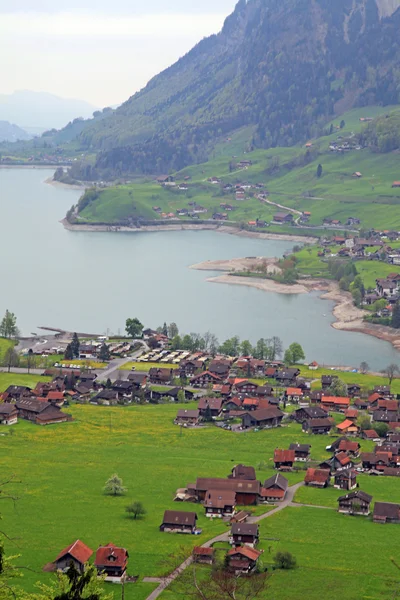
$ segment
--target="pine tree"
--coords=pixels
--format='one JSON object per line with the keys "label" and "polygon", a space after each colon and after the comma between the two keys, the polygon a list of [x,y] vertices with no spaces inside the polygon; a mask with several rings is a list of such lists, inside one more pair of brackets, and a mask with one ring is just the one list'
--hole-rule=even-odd
{"label": "pine tree", "polygon": [[79,354],[80,344],[76,331],[73,335],[73,338],[71,344],[70,343],[73,354],[73,357],[79,358]]}
{"label": "pine tree", "polygon": [[104,362],[108,362],[110,359],[110,353],[109,346],[106,345],[104,341],[99,352],[99,359]]}
{"label": "pine tree", "polygon": [[400,328],[400,302],[396,302],[393,309],[392,318],[392,327],[398,329]]}
{"label": "pine tree", "polygon": [[68,344],[65,350],[64,356],[65,360],[73,360],[74,356],[74,355],[71,344]]}
{"label": "pine tree", "polygon": [[321,164],[318,164],[317,171],[317,177],[319,178],[321,177],[323,172],[323,168]]}

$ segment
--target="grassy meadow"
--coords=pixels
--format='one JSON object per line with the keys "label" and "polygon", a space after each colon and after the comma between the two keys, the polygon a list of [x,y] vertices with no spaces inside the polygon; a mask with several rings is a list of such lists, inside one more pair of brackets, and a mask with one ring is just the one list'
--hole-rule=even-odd
{"label": "grassy meadow", "polygon": [[24,374],[6,373],[0,372],[0,393],[4,391],[11,385],[19,385],[34,388],[38,382],[47,382],[51,381],[51,378],[38,375],[28,374]]}
{"label": "grassy meadow", "polygon": [[[123,407],[100,407],[78,405],[66,408],[75,417],[73,422],[55,426],[41,427],[22,421],[11,429],[4,428],[0,437],[0,463],[4,479],[14,474],[16,483],[9,489],[19,496],[17,503],[2,502],[2,529],[14,540],[6,542],[7,553],[21,553],[20,562],[33,570],[26,572],[22,583],[27,590],[33,590],[36,581],[48,579],[51,575],[40,572],[43,565],[53,560],[60,550],[79,537],[95,551],[98,545],[110,542],[127,547],[130,554],[129,573],[141,577],[163,575],[165,556],[178,552],[183,545],[189,555],[192,547],[226,530],[226,524],[205,519],[202,506],[173,503],[175,491],[202,476],[226,477],[235,464],[242,462],[256,467],[258,477],[262,482],[273,474],[273,452],[276,447],[287,448],[292,441],[312,443],[312,458],[319,461],[327,457],[325,448],[336,436],[310,436],[302,432],[300,425],[292,424],[275,430],[237,434],[211,427],[185,431],[172,424],[178,408],[172,405]],[[195,537],[160,533],[158,529],[165,509],[197,511],[203,534]],[[308,552],[313,556],[313,540],[319,525],[313,518],[319,514],[315,508],[296,530],[304,545],[302,560],[307,561]],[[116,472],[122,478],[128,490],[124,497],[104,496],[102,489],[107,478]],[[146,518],[136,521],[126,517],[125,508],[133,500],[142,501],[147,510]],[[145,598],[153,588],[148,584],[139,583],[126,588],[126,599]],[[400,482],[380,479],[370,483],[382,486],[381,496],[390,499]],[[348,540],[354,539],[351,528],[352,519],[341,521],[341,535]],[[264,534],[268,537],[292,537],[293,522],[278,535]],[[303,479],[304,471],[287,474],[291,485]],[[372,449],[373,443],[362,441],[362,448],[367,451]],[[262,527],[275,527],[275,516]],[[298,598],[293,594],[276,598]]]}

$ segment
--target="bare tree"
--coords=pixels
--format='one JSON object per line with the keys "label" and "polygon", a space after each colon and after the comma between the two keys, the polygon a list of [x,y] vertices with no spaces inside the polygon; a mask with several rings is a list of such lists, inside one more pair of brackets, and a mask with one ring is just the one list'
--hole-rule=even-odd
{"label": "bare tree", "polygon": [[370,368],[367,362],[363,361],[364,362],[361,362],[359,369],[362,374],[366,374],[370,369]]}
{"label": "bare tree", "polygon": [[8,372],[10,372],[11,368],[14,367],[18,366],[19,361],[19,357],[17,353],[12,346],[6,350],[6,352],[4,358],[4,363],[8,368]]}
{"label": "bare tree", "polygon": [[399,367],[395,364],[392,363],[382,370],[382,373],[386,375],[389,380],[389,384],[390,386],[392,382],[397,372],[398,374],[399,372]]}
{"label": "bare tree", "polygon": [[32,349],[29,349],[26,360],[27,360],[27,365],[28,375],[29,373],[31,368],[35,368],[36,358],[34,354],[33,353]]}

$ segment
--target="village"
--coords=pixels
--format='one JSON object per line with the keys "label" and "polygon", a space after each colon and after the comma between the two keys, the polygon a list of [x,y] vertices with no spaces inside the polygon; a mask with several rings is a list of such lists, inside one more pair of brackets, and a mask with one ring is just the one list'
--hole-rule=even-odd
{"label": "village", "polygon": [[[187,433],[204,428],[225,429],[233,436],[284,429],[295,423],[308,438],[308,443],[298,442],[295,434],[287,447],[276,447],[264,459],[272,463],[275,473],[264,480],[257,479],[255,466],[238,463],[225,478],[215,477],[211,468],[207,477],[199,476],[190,483],[183,481],[174,498],[177,503],[194,503],[193,511],[166,509],[160,516],[159,535],[168,533],[200,535],[204,532],[198,524],[200,511],[210,522],[218,518],[229,528],[224,536],[230,546],[226,551],[224,567],[237,575],[248,575],[258,571],[263,552],[257,548],[260,536],[259,524],[262,519],[293,504],[294,492],[300,486],[319,489],[321,494],[331,489],[337,489],[337,513],[371,519],[375,523],[400,523],[400,504],[387,501],[374,501],[373,496],[360,488],[359,477],[367,475],[380,481],[400,477],[400,409],[398,396],[382,377],[382,384],[369,389],[358,383],[343,384],[338,375],[318,375],[318,362],[287,367],[281,360],[262,360],[247,356],[232,357],[203,351],[171,350],[171,341],[167,335],[148,329],[143,332],[143,346],[139,351],[137,341],[109,344],[121,361],[135,357],[135,366],[113,370],[113,356],[107,366],[99,369],[60,363],[43,371],[43,376],[52,381],[39,382],[34,388],[11,384],[0,397],[0,424],[16,427],[19,419],[40,426],[67,426],[72,420],[67,407],[77,404],[108,406],[157,405],[167,402],[178,404],[174,424]],[[129,550],[110,543],[97,548],[94,565],[100,575],[113,584],[135,581],[128,573]],[[53,562],[44,567],[44,571],[67,570],[71,563],[82,573],[94,552],[77,537],[57,555]],[[209,565],[214,564],[216,551],[212,543],[193,546],[191,561]],[[81,342],[80,355],[95,361],[107,345],[107,339]],[[313,457],[313,445],[322,438],[326,438],[326,458],[322,461]],[[291,487],[288,477],[294,473],[301,476],[300,481]],[[252,509],[265,506],[265,511],[254,516]],[[361,449],[367,442],[369,451]]]}

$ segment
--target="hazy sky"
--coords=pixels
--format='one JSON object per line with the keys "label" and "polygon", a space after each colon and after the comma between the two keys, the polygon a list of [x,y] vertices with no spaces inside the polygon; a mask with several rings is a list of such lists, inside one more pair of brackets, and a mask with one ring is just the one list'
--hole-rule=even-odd
{"label": "hazy sky", "polygon": [[85,99],[99,107],[119,103],[144,86],[151,77],[174,62],[203,37],[219,31],[225,18],[235,6],[237,0],[135,0],[20,0],[0,0],[0,94],[22,89],[51,92],[61,96]]}

